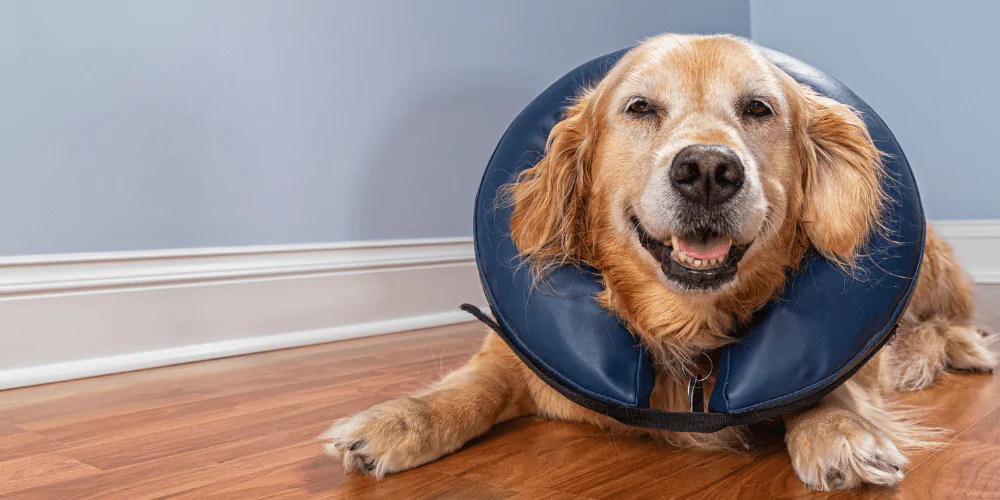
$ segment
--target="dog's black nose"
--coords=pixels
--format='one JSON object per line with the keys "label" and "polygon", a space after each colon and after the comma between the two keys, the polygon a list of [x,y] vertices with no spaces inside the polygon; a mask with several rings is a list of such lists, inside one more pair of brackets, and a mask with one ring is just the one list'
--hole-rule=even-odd
{"label": "dog's black nose", "polygon": [[692,145],[684,148],[676,155],[671,165],[670,176],[671,183],[684,198],[697,203],[702,203],[709,207],[718,205],[733,197],[740,189],[744,180],[744,168],[738,156],[730,148],[719,145]]}

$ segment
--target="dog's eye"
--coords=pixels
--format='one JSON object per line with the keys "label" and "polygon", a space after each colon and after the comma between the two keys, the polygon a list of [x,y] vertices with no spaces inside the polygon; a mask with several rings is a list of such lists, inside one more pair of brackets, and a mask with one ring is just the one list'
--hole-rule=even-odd
{"label": "dog's eye", "polygon": [[645,115],[653,113],[655,110],[653,106],[645,99],[638,98],[631,101],[626,108],[627,113],[633,115]]}
{"label": "dog's eye", "polygon": [[759,100],[752,100],[746,104],[743,111],[744,115],[756,118],[761,118],[766,117],[772,114],[771,109],[763,102]]}

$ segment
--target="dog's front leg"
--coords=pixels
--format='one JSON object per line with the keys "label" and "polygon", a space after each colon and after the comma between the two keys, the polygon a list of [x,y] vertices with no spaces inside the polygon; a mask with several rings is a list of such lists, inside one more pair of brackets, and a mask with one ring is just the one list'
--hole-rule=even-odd
{"label": "dog's front leg", "polygon": [[444,377],[429,390],[414,396],[391,400],[337,421],[320,438],[328,441],[324,448],[330,455],[342,460],[346,471],[355,470],[380,477],[420,466],[455,451],[469,440],[486,432],[494,423],[531,412],[529,406],[523,399],[525,384],[520,362],[496,334],[490,333],[481,350],[466,365]]}
{"label": "dog's front leg", "polygon": [[853,488],[864,484],[895,485],[903,478],[902,468],[908,461],[896,446],[901,438],[913,433],[907,431],[907,422],[894,418],[884,407],[877,373],[881,354],[872,360],[853,377],[810,409],[785,415],[786,441],[793,467],[800,479],[810,488],[827,491],[842,488]]}

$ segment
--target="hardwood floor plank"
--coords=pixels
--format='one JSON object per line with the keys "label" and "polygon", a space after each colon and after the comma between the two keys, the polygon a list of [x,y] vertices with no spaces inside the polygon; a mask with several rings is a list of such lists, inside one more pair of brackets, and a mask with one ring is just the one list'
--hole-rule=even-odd
{"label": "hardwood floor plank", "polygon": [[305,459],[305,460],[255,473],[215,482],[207,485],[162,497],[166,499],[229,499],[240,500],[252,498],[285,499],[308,498],[338,489],[346,477],[341,468],[331,466],[332,460],[321,454]]}
{"label": "hardwood floor plank", "polygon": [[0,494],[5,495],[31,488],[71,479],[97,475],[102,471],[57,453],[43,453],[5,461],[0,461]]}
{"label": "hardwood floor plank", "polygon": [[[86,479],[55,482],[20,492],[17,498],[32,499],[76,499],[80,500],[118,498],[128,499],[157,498],[266,470],[318,456],[319,452],[314,439],[314,427],[235,442],[138,464],[101,473]],[[286,446],[290,442],[298,444]]]}
{"label": "hardwood floor plank", "polygon": [[934,386],[927,390],[903,394],[893,399],[901,404],[920,409],[922,421],[925,425],[947,428],[956,433],[965,429],[1000,407],[1000,378],[987,373],[947,373]]}
{"label": "hardwood floor plank", "polygon": [[64,444],[53,440],[35,432],[27,431],[12,425],[0,423],[0,462],[6,461],[38,454],[54,452],[66,448]]}
{"label": "hardwood floor plank", "polygon": [[[371,356],[354,359],[339,359],[332,357],[324,364],[321,360],[315,364],[288,367],[286,362],[270,368],[266,371],[250,369],[218,375],[210,374],[200,378],[171,380],[167,379],[134,387],[127,386],[103,392],[72,391],[64,397],[34,405],[26,404],[0,413],[0,417],[31,430],[42,430],[85,420],[106,418],[109,412],[120,414],[162,408],[219,397],[245,393],[251,391],[330,377],[367,374],[376,368],[392,364],[388,360]],[[425,347],[426,353],[398,352],[400,359],[420,359],[415,363],[420,364],[430,354]],[[443,347],[459,351],[463,346],[459,344]]]}
{"label": "hardwood floor plank", "polygon": [[343,483],[341,489],[328,498],[338,499],[373,498],[397,499],[402,498],[417,500],[428,499],[481,499],[485,500],[511,498],[515,493],[473,481],[442,474],[429,469],[417,469],[400,475],[391,481],[378,481],[371,477],[357,478]]}
{"label": "hardwood floor plank", "polygon": [[[567,470],[566,477],[550,486],[554,489],[598,499],[624,498],[637,494],[645,498],[656,498],[659,492],[673,493],[676,480],[690,469],[719,460],[724,453],[686,450],[660,445],[654,445],[640,451],[630,458],[625,459],[617,458],[613,460],[602,459],[601,455],[591,455],[591,459],[604,464],[601,468],[589,473],[575,473]],[[668,489],[658,491],[651,485],[665,478]],[[631,448],[630,442],[621,443],[621,438],[616,438],[619,447]]]}
{"label": "hardwood floor plank", "polygon": [[[288,383],[219,397],[203,399],[128,413],[97,416],[58,426],[40,428],[38,432],[50,438],[77,447],[106,443],[107,438],[99,432],[104,426],[116,429],[115,440],[124,440],[138,435],[152,433],[159,429],[185,427],[192,425],[200,425],[228,418],[303,402],[322,400],[341,401],[348,404],[353,400],[366,397],[371,392],[384,391],[385,387],[367,381],[358,374],[372,372],[374,367],[381,365],[353,364],[347,373],[330,377],[301,375]],[[388,374],[373,380],[380,383],[419,381],[412,374],[408,373],[404,376]],[[467,359],[467,354],[439,359],[445,369],[457,367]],[[422,362],[401,364],[408,371],[418,372],[425,367]],[[335,412],[331,412],[330,419],[339,415]],[[432,377],[423,379],[429,385]]]}
{"label": "hardwood floor plank", "polygon": [[559,487],[562,483],[583,484],[584,489],[600,483],[610,463],[632,463],[647,458],[651,454],[666,453],[664,449],[645,442],[639,438],[623,436],[612,437],[603,435],[587,425],[550,422],[533,419],[519,419],[501,424],[489,434],[469,444],[460,452],[428,465],[427,467],[447,474],[514,491],[525,491],[539,488],[560,490],[569,493],[580,493],[580,488],[575,489]]}
{"label": "hardwood floor plank", "polygon": [[170,426],[169,422],[164,425],[154,425],[150,432],[126,439],[118,439],[113,435],[108,436],[108,441],[63,450],[68,455],[102,469],[113,469],[184,452],[188,450],[228,443],[259,434],[310,425],[318,426],[317,436],[323,427],[346,408],[360,410],[393,395],[407,392],[406,388],[414,385],[411,379],[399,376],[394,378],[382,377],[376,387],[369,387],[370,393],[341,394],[342,400],[335,394],[330,395],[316,394],[315,400],[293,401],[257,411],[237,414],[229,418],[218,419],[181,427]]}
{"label": "hardwood floor plank", "polygon": [[586,500],[586,497],[575,495],[559,491],[541,488],[539,489],[534,489],[522,492],[511,497],[507,500]]}
{"label": "hardwood floor plank", "polygon": [[907,477],[901,485],[892,491],[888,491],[877,498],[920,499],[953,498],[1000,498],[1000,408],[973,425],[947,446],[932,455]]}

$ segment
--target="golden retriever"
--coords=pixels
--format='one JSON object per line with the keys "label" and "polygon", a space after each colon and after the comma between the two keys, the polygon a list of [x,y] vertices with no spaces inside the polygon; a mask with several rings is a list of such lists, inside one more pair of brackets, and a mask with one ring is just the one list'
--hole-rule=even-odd
{"label": "golden retriever", "polygon": [[[513,208],[511,237],[541,281],[551,266],[585,262],[599,270],[606,287],[598,302],[628,323],[636,336],[656,353],[659,369],[652,406],[673,411],[687,410],[685,371],[708,370],[708,356],[732,340],[728,333],[778,292],[809,246],[849,269],[870,233],[879,230],[883,203],[881,156],[854,110],[802,86],[764,58],[751,42],[731,36],[666,35],[649,39],[625,55],[596,86],[583,91],[550,133],[544,157],[505,189]],[[811,488],[826,490],[870,484],[893,485],[901,480],[907,459],[899,450],[927,438],[923,431],[886,399],[891,390],[914,391],[930,386],[946,369],[992,370],[996,362],[982,331],[973,326],[973,287],[945,242],[929,229],[922,273],[895,340],[846,382],[810,410],[784,415],[788,451],[797,476]],[[588,423],[623,432],[648,433],[676,446],[740,450],[747,444],[747,429],[735,427],[711,434],[679,433],[631,428],[568,401],[526,368],[499,337],[491,332],[478,355],[420,395],[392,400],[335,422],[322,437],[328,452],[343,461],[344,468],[380,476],[416,467],[453,452],[498,422],[523,415]]]}

